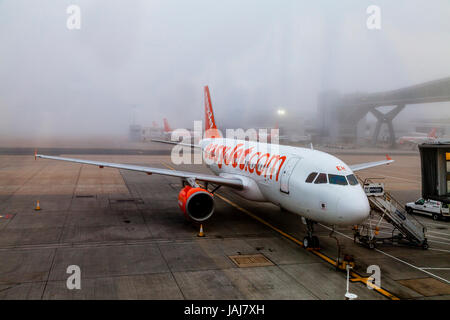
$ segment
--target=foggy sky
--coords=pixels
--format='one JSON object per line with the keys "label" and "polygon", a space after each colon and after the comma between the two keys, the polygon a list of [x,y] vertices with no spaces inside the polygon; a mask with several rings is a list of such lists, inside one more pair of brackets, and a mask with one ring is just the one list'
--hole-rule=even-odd
{"label": "foggy sky", "polygon": [[[209,84],[217,123],[233,127],[259,126],[263,120],[269,126],[278,107],[285,108],[290,119],[297,117],[316,117],[317,94],[323,90],[336,90],[343,93],[389,90],[439,78],[450,76],[450,4],[448,0],[418,1],[288,1],[250,0],[230,1],[164,0],[160,1],[100,0],[0,0],[0,133],[2,137],[50,136],[125,135],[132,120],[149,127],[154,120],[162,124],[162,117],[167,117],[173,127],[192,127],[192,120],[203,120],[203,86]],[[420,116],[450,115],[450,106],[447,102],[432,105],[407,107],[401,114],[402,119],[408,120]],[[371,3],[381,7],[381,30],[368,30],[366,26],[366,9]],[[68,30],[66,9],[71,3],[81,7],[81,30]]]}

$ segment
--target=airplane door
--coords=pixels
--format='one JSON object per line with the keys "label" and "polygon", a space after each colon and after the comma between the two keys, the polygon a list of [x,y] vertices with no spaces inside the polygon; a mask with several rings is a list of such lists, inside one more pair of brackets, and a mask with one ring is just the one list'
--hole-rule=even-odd
{"label": "airplane door", "polygon": [[280,191],[285,193],[289,193],[289,180],[293,170],[299,161],[301,159],[297,157],[293,157],[288,160],[288,161],[284,167],[281,174],[280,183]]}

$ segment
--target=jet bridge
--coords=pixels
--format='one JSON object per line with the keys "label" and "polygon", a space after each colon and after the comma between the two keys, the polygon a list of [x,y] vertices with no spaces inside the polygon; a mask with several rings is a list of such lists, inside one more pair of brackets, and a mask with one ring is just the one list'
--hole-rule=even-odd
{"label": "jet bridge", "polygon": [[[389,132],[389,144],[394,147],[396,141],[393,123],[394,118],[407,106],[412,105],[450,101],[450,77],[447,77],[394,90],[379,92],[367,93],[359,92],[343,95],[335,91],[322,92],[319,96],[318,103],[318,132],[324,142],[338,143],[339,142],[356,142],[358,135],[358,123],[362,119],[370,112],[377,120],[376,126],[372,138],[372,142],[375,146],[379,137],[382,125],[387,125]],[[389,112],[383,113],[380,107],[392,106],[392,108]]]}
{"label": "jet bridge", "polygon": [[[372,209],[369,219],[362,225],[354,228],[354,240],[367,246],[372,249],[379,244],[403,244],[421,247],[427,250],[428,246],[426,235],[426,227],[418,221],[415,217],[405,211],[403,206],[389,193],[385,191],[383,183],[376,183],[371,179],[365,179],[364,181],[360,181],[362,184]],[[391,237],[379,237],[380,226],[383,220],[393,226]]]}

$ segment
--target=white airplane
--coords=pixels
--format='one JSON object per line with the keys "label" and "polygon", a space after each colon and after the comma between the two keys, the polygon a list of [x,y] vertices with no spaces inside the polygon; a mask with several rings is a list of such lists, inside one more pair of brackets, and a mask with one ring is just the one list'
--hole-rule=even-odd
{"label": "white airplane", "polygon": [[[183,139],[192,137],[191,132],[188,130],[187,129],[183,130],[173,130],[170,126],[168,121],[167,118],[164,118],[163,120],[164,126],[163,135],[162,133],[163,138],[167,140],[168,141],[172,141],[172,137],[173,133],[175,133],[177,137]],[[158,142],[162,142],[164,141],[160,141]]]}
{"label": "white airplane", "polygon": [[[144,172],[148,174],[157,174],[182,178],[183,186],[178,197],[178,203],[185,216],[196,222],[202,222],[210,218],[214,212],[214,191],[223,185],[247,200],[270,202],[284,209],[306,218],[308,233],[303,242],[305,247],[319,247],[318,238],[312,235],[314,223],[319,222],[334,226],[356,225],[368,218],[370,210],[368,199],[353,172],[393,162],[390,158],[380,161],[358,164],[349,166],[339,159],[329,154],[315,150],[303,148],[262,143],[252,141],[222,138],[215,122],[208,86],[205,86],[205,135],[196,147],[202,149],[202,156],[207,165],[215,175],[190,172],[127,164],[122,164],[43,155],[35,153],[35,157],[85,164]],[[215,184],[215,190],[209,191],[208,184]],[[205,183],[204,187],[198,185],[200,181]],[[189,144],[177,143],[182,145],[193,146]]]}
{"label": "white airplane", "polygon": [[398,137],[397,143],[402,144],[407,144],[407,143],[411,144],[415,146],[422,143],[427,142],[431,142],[437,140],[436,129],[437,128],[433,128],[428,134],[428,135],[423,134],[419,134],[412,136],[403,136],[399,138]]}

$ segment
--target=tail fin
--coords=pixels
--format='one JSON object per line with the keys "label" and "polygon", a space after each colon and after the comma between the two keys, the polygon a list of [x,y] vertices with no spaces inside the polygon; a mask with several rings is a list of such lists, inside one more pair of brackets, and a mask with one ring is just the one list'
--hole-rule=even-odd
{"label": "tail fin", "polygon": [[165,117],[163,120],[164,124],[164,131],[167,132],[171,132],[172,130],[169,125],[168,121]]}
{"label": "tail fin", "polygon": [[429,138],[437,138],[436,133],[436,128],[434,128],[429,132],[428,137]]}
{"label": "tail fin", "polygon": [[222,136],[221,135],[217,128],[214,117],[210,95],[209,89],[207,85],[204,88],[205,111],[205,138],[219,138]]}

